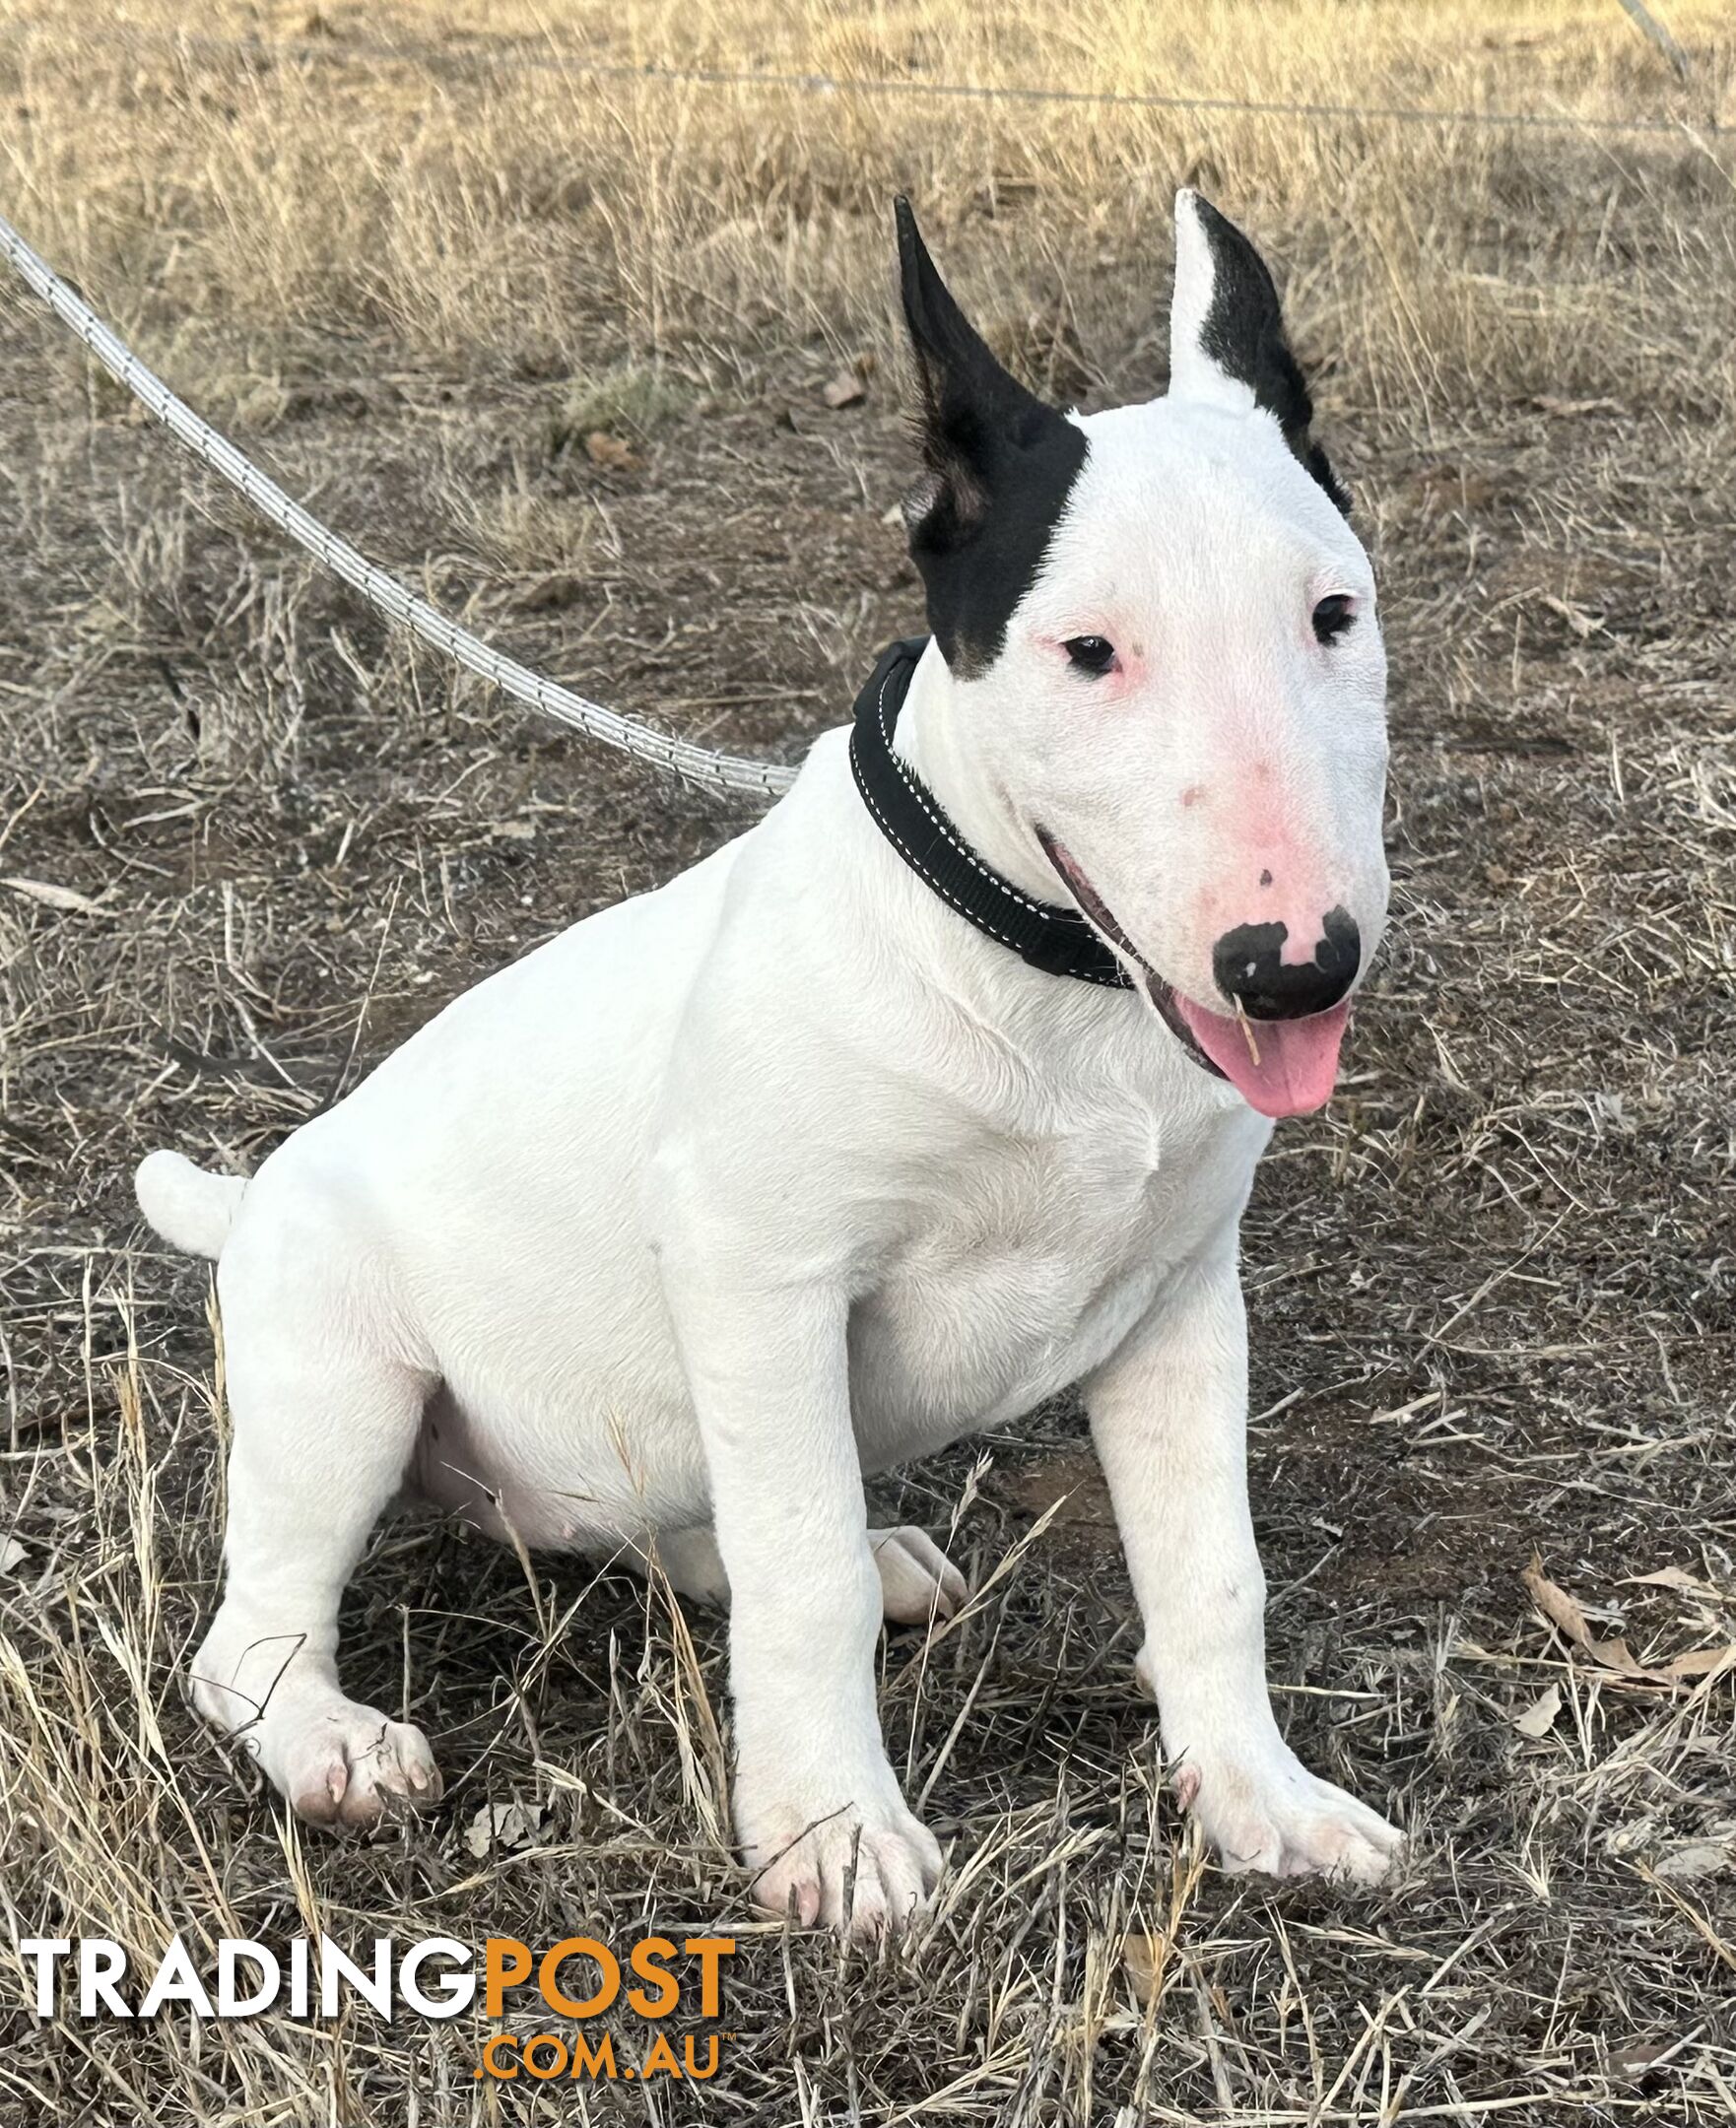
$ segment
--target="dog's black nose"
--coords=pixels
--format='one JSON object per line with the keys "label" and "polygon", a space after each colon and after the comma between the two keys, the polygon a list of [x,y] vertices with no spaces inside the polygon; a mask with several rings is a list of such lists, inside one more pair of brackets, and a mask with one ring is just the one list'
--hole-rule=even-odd
{"label": "dog's black nose", "polygon": [[1285,964],[1281,951],[1290,933],[1283,921],[1240,925],[1221,936],[1214,949],[1214,973],[1219,988],[1234,1006],[1238,1004],[1251,1020],[1300,1019],[1331,1008],[1347,994],[1357,973],[1361,957],[1360,932],[1354,919],[1340,906],[1326,914],[1311,963]]}

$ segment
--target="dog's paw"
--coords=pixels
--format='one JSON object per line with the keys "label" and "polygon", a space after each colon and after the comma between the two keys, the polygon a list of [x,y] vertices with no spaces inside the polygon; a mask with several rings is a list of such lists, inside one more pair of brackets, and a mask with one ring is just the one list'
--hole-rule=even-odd
{"label": "dog's paw", "polygon": [[366,1830],[387,1818],[434,1807],[441,1798],[443,1782],[427,1740],[420,1728],[391,1720],[376,1710],[335,1696],[325,1706],[282,1718],[267,1717],[275,1733],[262,1740],[261,1762],[298,1816],[313,1825]]}
{"label": "dog's paw", "polygon": [[956,1615],[969,1595],[966,1579],[924,1529],[905,1526],[869,1531],[868,1538],[882,1584],[884,1617],[896,1623],[926,1624],[932,1619],[947,1620]]}
{"label": "dog's paw", "polygon": [[1257,1872],[1280,1878],[1316,1875],[1363,1885],[1376,1885],[1388,1875],[1404,1845],[1404,1835],[1369,1807],[1331,1783],[1312,1775],[1287,1748],[1280,1745],[1246,1757],[1193,1753],[1184,1758],[1175,1773],[1175,1792],[1217,1850],[1226,1873]]}
{"label": "dog's paw", "polygon": [[937,1841],[896,1795],[862,1807],[850,1803],[822,1815],[792,1802],[738,1814],[738,1825],[755,1903],[800,1927],[828,1926],[861,1942],[900,1934],[923,1908],[943,1867]]}

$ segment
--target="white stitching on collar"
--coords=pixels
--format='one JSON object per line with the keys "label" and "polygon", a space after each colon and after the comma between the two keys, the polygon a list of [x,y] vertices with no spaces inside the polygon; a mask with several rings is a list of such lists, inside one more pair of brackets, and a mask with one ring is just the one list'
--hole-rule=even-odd
{"label": "white stitching on collar", "polygon": [[[986,865],[952,829],[950,824],[930,803],[926,786],[913,776],[895,749],[886,713],[887,692],[895,667],[883,678],[877,701],[877,715],[885,750],[899,775],[944,840],[974,869],[1034,914],[1043,916],[1050,913]],[[921,865],[905,850],[906,860],[933,886],[935,882]]]}

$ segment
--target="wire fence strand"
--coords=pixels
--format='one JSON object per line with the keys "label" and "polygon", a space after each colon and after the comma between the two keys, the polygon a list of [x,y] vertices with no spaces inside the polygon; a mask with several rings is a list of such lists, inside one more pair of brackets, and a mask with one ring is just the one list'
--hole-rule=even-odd
{"label": "wire fence strand", "polygon": [[[341,64],[348,60],[456,71],[547,72],[589,81],[770,90],[827,98],[874,98],[1252,116],[1329,123],[1356,121],[1409,125],[1533,130],[1592,136],[1674,136],[1688,140],[1736,134],[1736,125],[1710,117],[1625,116],[1322,100],[1242,98],[1151,91],[1077,89],[1045,84],[980,83],[679,63],[609,61],[558,49],[448,48],[419,42],[332,37],[318,40],[223,37],[188,31],[153,31],[130,27],[104,33],[105,40],[271,63]],[[26,22],[12,27],[24,32],[49,27]]]}

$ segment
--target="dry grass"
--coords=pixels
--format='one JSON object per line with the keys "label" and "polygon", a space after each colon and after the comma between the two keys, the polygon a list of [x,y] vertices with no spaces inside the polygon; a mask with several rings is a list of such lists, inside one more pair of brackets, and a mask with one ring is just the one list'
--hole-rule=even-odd
{"label": "dry grass", "polygon": [[[1403,918],[1330,1117],[1283,1132],[1251,1218],[1258,1514],[1273,1591],[1273,1665],[1294,1739],[1417,1832],[1406,1880],[1379,1898],[1233,1883],[1200,1866],[1159,1790],[1113,1537],[1070,1408],[912,1474],[897,1497],[986,1573],[1066,1497],[962,1631],[886,1646],[889,1735],[956,1855],[934,1927],[872,1969],[826,1944],[744,1934],[726,2072],[698,2093],[501,2095],[472,2080],[480,2025],[33,2026],[19,2009],[0,2065],[4,2121],[454,2123],[516,2116],[725,2122],[1691,2123],[1736,2118],[1736,1736],[1729,1672],[1675,1686],[1609,1670],[1544,1621],[1518,1579],[1534,1551],[1577,1597],[1618,1613],[1642,1665],[1736,1639],[1731,1190],[1736,1105],[1736,153],[1727,134],[1663,137],[844,96],[573,77],[559,55],[937,79],[1732,121],[1728,11],[1671,0],[1686,88],[1607,0],[1027,8],[336,9],[211,0],[199,35],[295,41],[294,55],[176,39],[167,8],[0,5],[0,202],[164,370],[338,523],[540,665],[689,731],[788,753],[840,714],[874,647],[917,619],[912,579],[883,515],[905,475],[888,299],[887,193],[911,188],[944,260],[1028,375],[1095,402],[1155,385],[1171,188],[1204,181],[1274,252],[1384,573],[1395,673],[1395,850]],[[9,296],[0,297],[0,871],[82,898],[0,888],[5,1291],[0,1524],[25,1550],[0,1575],[0,1890],[10,1933],[112,1934],[151,1961],[171,1934],[552,1934],[745,1917],[695,1692],[722,1714],[722,1635],[625,1581],[515,1561],[444,1527],[382,1532],[351,1606],[354,1683],[431,1728],[453,1795],[433,1824],[366,1846],[300,1838],[182,1706],[176,1675],[216,1575],[223,1418],[199,1272],[140,1240],[125,1174],[158,1142],[243,1166],[449,995],[537,937],[711,847],[732,822],[479,696],[291,561]],[[533,1844],[473,1859],[460,1835],[481,1806],[517,1796],[551,1806]],[[835,415],[818,389],[846,361],[869,374],[867,403]],[[1539,1740],[1511,1725],[1552,1685],[1562,1708]],[[630,443],[635,465],[592,463],[592,432]],[[1701,1589],[1631,1582],[1674,1564]]]}

